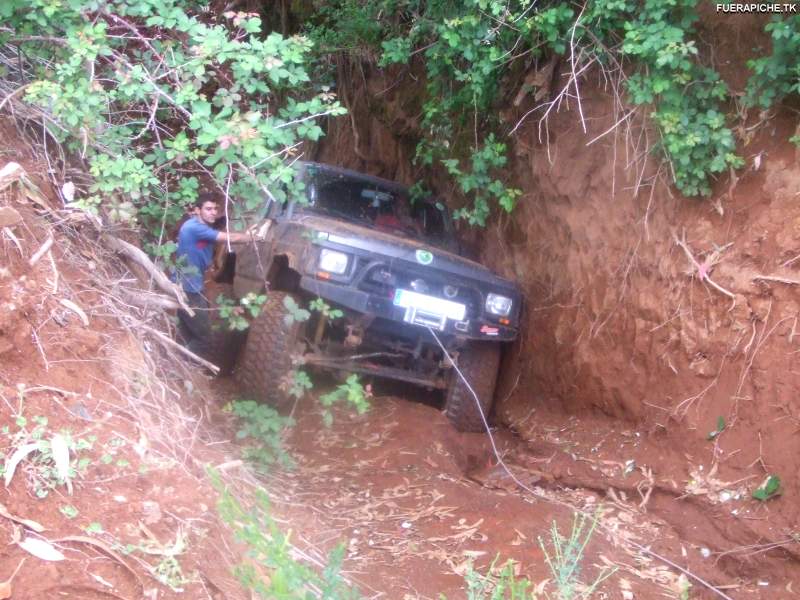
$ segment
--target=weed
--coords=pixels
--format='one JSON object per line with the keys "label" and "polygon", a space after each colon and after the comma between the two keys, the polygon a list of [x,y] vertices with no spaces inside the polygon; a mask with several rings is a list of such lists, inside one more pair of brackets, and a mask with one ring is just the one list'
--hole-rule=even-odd
{"label": "weed", "polygon": [[78,516],[79,512],[77,508],[72,505],[62,505],[59,510],[65,517],[69,519],[73,519]]}
{"label": "weed", "polygon": [[308,320],[311,316],[309,311],[300,307],[294,299],[290,296],[286,296],[283,301],[284,306],[288,312],[284,317],[284,321],[287,327],[292,325],[295,322],[303,322]]}
{"label": "weed", "polygon": [[155,578],[161,583],[169,587],[174,591],[179,592],[183,591],[183,586],[191,581],[184,576],[180,563],[175,556],[165,556],[152,570]]}
{"label": "weed", "polygon": [[267,299],[267,295],[250,292],[239,300],[238,304],[233,300],[221,294],[217,297],[216,302],[219,308],[220,317],[226,322],[228,330],[233,331],[241,331],[246,330],[249,326],[249,322],[248,318],[256,318],[260,313],[263,305]]}
{"label": "weed", "polygon": [[552,523],[551,534],[552,555],[548,550],[543,540],[539,537],[539,543],[545,556],[545,560],[553,576],[558,600],[583,600],[591,597],[598,586],[615,572],[616,568],[611,569],[603,568],[597,575],[591,584],[585,584],[581,582],[581,563],[584,557],[585,549],[593,534],[597,524],[597,512],[593,518],[580,512],[574,516],[569,538],[565,537],[560,533],[556,522]]}
{"label": "weed", "polygon": [[716,438],[725,430],[726,424],[724,417],[719,416],[717,420],[716,429],[708,434],[707,437],[708,440],[712,440]]}
{"label": "weed", "polygon": [[339,309],[332,309],[322,298],[318,298],[309,302],[309,310],[319,312],[325,317],[331,320],[334,320],[340,318],[344,315],[343,311]]}
{"label": "weed", "polygon": [[96,534],[98,535],[104,533],[104,529],[101,523],[97,522],[93,522],[84,528],[84,531],[88,534]]}
{"label": "weed", "polygon": [[369,407],[369,403],[368,399],[371,395],[371,390],[361,384],[356,374],[351,374],[347,378],[344,384],[339,385],[332,391],[320,396],[320,401],[323,407],[323,420],[326,426],[330,427],[333,421],[333,417],[330,408],[333,404],[344,400],[359,413],[357,414],[363,414]]}
{"label": "weed", "polygon": [[330,600],[347,600],[359,598],[358,591],[349,586],[340,574],[345,548],[342,544],[331,553],[325,569],[318,573],[293,558],[289,534],[283,533],[270,515],[270,503],[263,490],[256,490],[255,505],[252,509],[245,509],[222,484],[217,474],[211,472],[211,478],[220,494],[218,509],[223,520],[233,529],[236,539],[248,546],[248,562],[239,565],[235,572],[242,584],[261,598],[272,600],[308,600],[319,598]]}
{"label": "weed", "polygon": [[[11,449],[1,470],[8,481],[12,479],[21,461],[25,460],[24,469],[28,486],[36,497],[44,498],[59,485],[66,485],[70,488],[72,479],[85,473],[91,463],[91,458],[79,454],[91,450],[97,439],[95,435],[74,439],[68,430],[55,434],[48,429],[48,419],[43,416],[35,416],[29,419],[20,412],[15,416],[15,423],[18,428],[13,434],[9,428],[5,433],[9,436]],[[20,408],[25,406],[21,398]],[[55,443],[58,452],[53,452]]]}
{"label": "weed", "polygon": [[279,385],[288,395],[298,399],[302,398],[308,390],[313,389],[313,383],[307,373],[301,370],[292,370],[283,378]]}
{"label": "weed", "polygon": [[467,600],[524,600],[531,597],[528,593],[531,583],[526,579],[517,579],[515,572],[515,563],[509,559],[500,569],[496,565],[499,559],[498,555],[490,565],[487,575],[483,575],[473,569],[472,565],[470,564],[465,575],[465,580],[467,584]]}
{"label": "weed", "polygon": [[277,462],[285,466],[291,465],[291,459],[283,448],[282,441],[283,432],[294,423],[291,418],[283,417],[272,407],[249,400],[236,400],[225,408],[238,418],[240,427],[236,434],[237,439],[247,442],[247,446],[243,452],[244,457],[253,464],[259,470],[264,470]]}

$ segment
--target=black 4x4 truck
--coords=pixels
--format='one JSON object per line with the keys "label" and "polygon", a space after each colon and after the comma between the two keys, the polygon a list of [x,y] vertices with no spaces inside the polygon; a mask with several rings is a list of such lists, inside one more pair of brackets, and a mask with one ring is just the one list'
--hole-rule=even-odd
{"label": "black 4x4 truck", "polygon": [[[308,162],[299,164],[299,176],[303,182],[307,202],[272,203],[267,212],[268,227],[264,241],[237,248],[232,290],[237,298],[267,289],[267,299],[260,314],[251,324],[239,356],[237,374],[248,391],[275,406],[288,401],[280,383],[298,365],[386,378],[446,391],[445,413],[455,427],[464,431],[482,431],[484,424],[472,394],[443,352],[443,346],[478,397],[483,411],[487,416],[492,406],[502,344],[516,339],[522,298],[518,286],[461,255],[448,210],[429,200],[410,200],[408,189],[393,182],[331,166]],[[314,310],[309,321],[286,323],[286,297],[304,308],[317,297],[345,314],[333,320]]]}

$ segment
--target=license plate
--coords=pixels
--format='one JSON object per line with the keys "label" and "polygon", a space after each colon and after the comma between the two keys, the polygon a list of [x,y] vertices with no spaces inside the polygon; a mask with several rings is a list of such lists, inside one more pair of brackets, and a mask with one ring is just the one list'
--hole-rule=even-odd
{"label": "license plate", "polygon": [[[445,299],[435,297],[404,289],[398,289],[395,293],[394,301],[395,305],[406,309],[406,321],[422,325],[435,325],[439,329],[443,328],[446,319],[451,319],[459,321],[464,320],[466,313],[466,305]],[[439,320],[435,323],[430,322]]]}

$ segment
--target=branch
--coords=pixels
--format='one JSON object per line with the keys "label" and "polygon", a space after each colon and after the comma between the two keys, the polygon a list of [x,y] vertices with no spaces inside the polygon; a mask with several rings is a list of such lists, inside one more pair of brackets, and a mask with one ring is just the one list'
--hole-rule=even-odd
{"label": "branch", "polygon": [[735,302],[735,294],[724,288],[713,281],[708,274],[708,270],[712,265],[705,263],[702,264],[697,261],[686,243],[685,239],[680,239],[673,233],[674,242],[681,247],[689,260],[696,269],[699,280],[706,282],[719,292],[731,298]]}
{"label": "branch", "polygon": [[174,310],[182,307],[175,299],[160,294],[152,293],[142,294],[142,290],[120,290],[125,299],[132,304],[144,308],[158,308],[168,310]]}
{"label": "branch", "polygon": [[139,248],[125,241],[107,234],[101,236],[113,250],[123,254],[143,268],[150,274],[157,285],[161,289],[177,299],[179,306],[191,316],[195,315],[194,311],[188,306],[186,296],[181,287],[172,282],[160,269],[155,266],[147,255]]}
{"label": "branch", "polygon": [[52,235],[49,235],[45,241],[29,260],[29,266],[31,267],[35,266],[38,261],[48,252],[54,243],[54,239]]}
{"label": "branch", "polygon": [[800,280],[776,276],[758,275],[753,277],[753,281],[763,280],[764,281],[770,281],[787,284],[788,285],[800,285]]}
{"label": "branch", "polygon": [[141,327],[157,337],[160,341],[177,350],[186,356],[210,370],[215,374],[218,374],[220,370],[219,367],[210,362],[187,349],[159,331],[146,325],[142,324]]}

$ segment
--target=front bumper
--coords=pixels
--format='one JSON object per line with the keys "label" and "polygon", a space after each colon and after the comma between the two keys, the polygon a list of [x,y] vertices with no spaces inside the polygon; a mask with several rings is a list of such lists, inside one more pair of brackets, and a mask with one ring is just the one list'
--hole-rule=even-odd
{"label": "front bumper", "polygon": [[[393,304],[393,298],[379,295],[356,289],[350,286],[321,280],[310,276],[301,276],[300,286],[303,290],[343,307],[359,313],[366,314],[404,324],[409,327],[425,327],[404,322],[405,309]],[[506,342],[516,340],[518,329],[480,319],[468,319],[461,321],[447,320],[441,333],[463,339],[497,341]]]}

